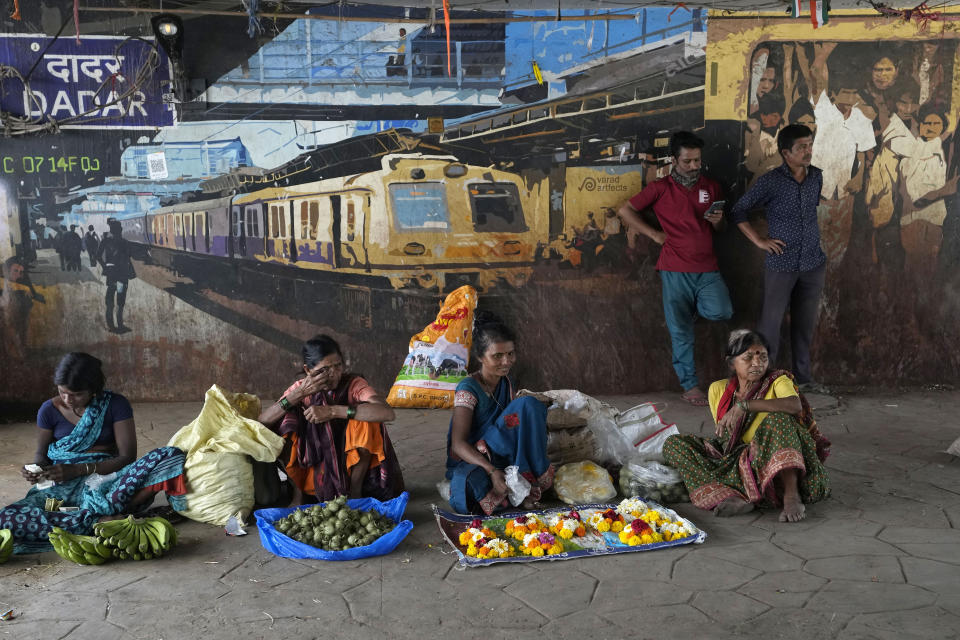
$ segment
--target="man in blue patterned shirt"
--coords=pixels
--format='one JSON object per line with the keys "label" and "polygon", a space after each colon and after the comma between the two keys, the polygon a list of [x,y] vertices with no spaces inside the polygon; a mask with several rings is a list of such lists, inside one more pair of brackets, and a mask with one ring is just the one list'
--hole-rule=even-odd
{"label": "man in blue patterned shirt", "polygon": [[[794,375],[804,391],[823,391],[823,387],[813,382],[811,372],[810,349],[819,309],[819,302],[825,279],[826,257],[821,247],[817,213],[822,184],[822,171],[811,164],[814,134],[806,126],[793,124],[781,129],[777,139],[778,149],[783,159],[783,165],[762,175],[735,205],[731,212],[732,221],[758,247],[767,252],[763,304],[758,330],[770,341],[770,362],[775,364],[778,351],[781,323],[789,305],[791,316],[791,343]],[[758,206],[765,209],[768,230],[766,235],[761,235],[748,220],[748,212]]]}

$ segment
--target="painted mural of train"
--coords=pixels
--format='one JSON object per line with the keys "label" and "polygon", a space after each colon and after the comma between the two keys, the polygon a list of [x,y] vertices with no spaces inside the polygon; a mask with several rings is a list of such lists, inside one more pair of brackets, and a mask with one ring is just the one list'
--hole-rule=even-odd
{"label": "painted mural of train", "polygon": [[377,278],[392,289],[417,288],[448,290],[467,283],[483,291],[502,283],[520,287],[529,280],[546,215],[540,184],[528,189],[520,175],[464,164],[452,156],[407,153],[384,155],[379,170],[279,187],[271,186],[230,196],[182,203],[123,217],[124,238],[147,247],[156,261],[176,268],[187,257],[196,264],[218,259],[260,268],[300,269],[296,277],[337,275],[337,280],[367,285]]}

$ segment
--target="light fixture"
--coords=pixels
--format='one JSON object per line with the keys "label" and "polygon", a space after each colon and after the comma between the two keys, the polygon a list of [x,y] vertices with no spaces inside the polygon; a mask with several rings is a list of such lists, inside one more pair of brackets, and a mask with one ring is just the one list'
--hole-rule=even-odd
{"label": "light fixture", "polygon": [[159,43],[170,59],[179,62],[182,56],[183,40],[183,27],[182,22],[179,17],[171,14],[160,14],[151,18],[151,25]]}
{"label": "light fixture", "polygon": [[157,23],[156,27],[158,35],[165,37],[171,37],[176,36],[179,31],[179,25],[172,21],[165,21],[167,20]]}
{"label": "light fixture", "polygon": [[185,74],[182,55],[183,51],[183,25],[180,18],[171,14],[160,14],[151,18],[151,25],[157,41],[160,47],[166,54],[170,62],[172,81],[171,89],[175,102],[181,103],[187,100]]}

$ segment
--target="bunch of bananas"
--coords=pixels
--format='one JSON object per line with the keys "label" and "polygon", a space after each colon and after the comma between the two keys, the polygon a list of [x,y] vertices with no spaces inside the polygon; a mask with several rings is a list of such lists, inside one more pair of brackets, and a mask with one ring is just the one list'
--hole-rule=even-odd
{"label": "bunch of bananas", "polygon": [[104,545],[98,538],[91,536],[84,536],[71,533],[59,527],[54,527],[48,535],[56,553],[64,558],[81,565],[99,565],[112,557],[111,550]]}
{"label": "bunch of bananas", "polygon": [[13,535],[11,529],[0,529],[0,564],[4,563],[9,559],[13,552],[14,544]]}
{"label": "bunch of bananas", "polygon": [[138,519],[131,515],[124,519],[101,522],[94,525],[94,533],[103,544],[109,548],[112,555],[120,559],[147,560],[159,557],[177,543],[177,534],[175,528],[165,519],[161,517]]}

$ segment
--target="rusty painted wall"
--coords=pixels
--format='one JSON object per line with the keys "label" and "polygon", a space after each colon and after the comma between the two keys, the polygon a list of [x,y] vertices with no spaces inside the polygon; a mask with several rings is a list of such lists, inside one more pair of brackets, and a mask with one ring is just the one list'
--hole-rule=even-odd
{"label": "rusty painted wall", "polygon": [[[443,47],[428,26],[373,25],[359,53],[380,93],[364,93],[349,75],[355,67],[296,43],[337,36],[318,34],[318,21],[295,21],[251,57],[220,64],[231,70],[169,123],[142,116],[143,129],[105,125],[5,139],[0,152],[0,257],[22,256],[26,275],[9,263],[4,270],[1,400],[38,400],[50,394],[53,365],[67,350],[86,350],[105,360],[111,386],[137,399],[198,399],[212,383],[269,397],[280,393],[296,373],[300,341],[325,331],[342,340],[349,364],[385,392],[403,361],[409,336],[431,321],[445,292],[465,283],[481,289],[480,306],[502,314],[518,331],[521,359],[516,371],[524,387],[580,388],[590,393],[625,393],[676,388],[652,242],[628,235],[612,212],[621,202],[668,169],[662,140],[672,129],[693,128],[708,140],[706,172],[721,181],[733,200],[765,166],[763,146],[778,125],[756,126],[757,92],[778,96],[780,121],[805,117],[812,69],[826,73],[827,100],[850,87],[875,143],[854,156],[849,179],[821,203],[822,226],[830,267],[813,362],[816,377],[832,384],[920,384],[951,380],[957,372],[957,232],[955,187],[955,32],[948,28],[935,39],[910,25],[838,17],[814,36],[807,23],[755,18],[710,21],[703,102],[684,102],[683,86],[670,104],[656,102],[526,124],[497,93],[504,87],[518,99],[573,106],[576,84],[614,76],[625,60],[648,60],[666,50],[634,42],[635,34],[583,21],[555,29],[546,21],[520,30],[468,35],[484,46],[462,47],[459,77],[432,63]],[[879,52],[894,64],[899,79],[915,75],[911,65],[927,64],[926,101],[946,111],[940,150],[915,157],[920,172],[936,173],[932,156],[943,159],[943,195],[918,204],[892,147],[865,103],[896,112],[896,91],[878,89],[869,70]],[[762,256],[734,229],[716,237],[716,250],[736,308],[731,323],[697,325],[697,360],[703,382],[725,375],[720,355],[728,330],[754,324],[762,295]],[[92,225],[101,239],[109,217],[118,218],[132,257],[123,329],[105,318],[106,274],[83,253],[78,264],[61,260],[49,227]],[[702,68],[703,22],[666,22],[667,11],[653,15],[675,31],[650,29],[682,56],[664,64],[655,92],[678,81],[678,65]],[[512,127],[496,132],[452,140],[476,111],[499,108]],[[351,101],[342,115],[311,121],[310,108],[333,102],[332,94]],[[510,51],[535,43],[544,85]],[[313,50],[309,76],[281,88],[275,78],[303,70],[302,51]],[[295,119],[257,114],[274,97]],[[444,134],[431,133],[425,115],[443,118]],[[233,115],[199,118],[190,108]],[[161,64],[154,74],[159,84],[170,72]],[[923,220],[922,234],[909,229],[911,220]]]}
{"label": "rusty painted wall", "polygon": [[[705,112],[706,130],[713,132],[721,149],[737,148],[740,163],[724,177],[745,189],[764,171],[779,164],[774,143],[776,132],[787,123],[805,124],[816,130],[813,164],[824,169],[825,181],[818,210],[823,247],[828,257],[827,278],[813,357],[821,378],[838,383],[895,385],[951,382],[960,366],[957,313],[960,308],[960,227],[956,191],[958,171],[957,108],[958,23],[943,21],[933,26],[858,14],[833,16],[828,24],[814,31],[810,24],[779,18],[717,19],[710,23]],[[749,273],[760,269],[762,258],[752,246],[740,239],[724,249],[728,261],[739,265],[739,277],[747,290]],[[760,297],[756,293],[748,304],[756,308]]]}

